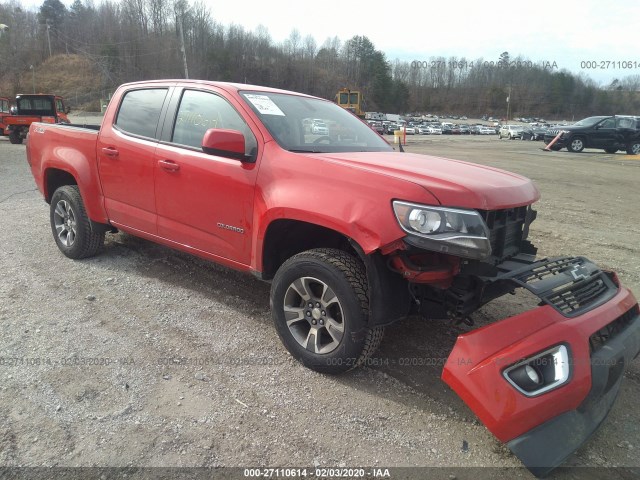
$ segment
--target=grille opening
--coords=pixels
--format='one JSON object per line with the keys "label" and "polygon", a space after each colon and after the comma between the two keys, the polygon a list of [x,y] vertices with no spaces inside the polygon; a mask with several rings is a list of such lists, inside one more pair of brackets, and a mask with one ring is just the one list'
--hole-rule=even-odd
{"label": "grille opening", "polygon": [[527,225],[529,206],[523,206],[510,209],[486,211],[479,211],[488,226],[490,233],[490,242],[492,250],[492,256],[499,260],[518,254],[521,250],[522,243],[526,238],[525,233]]}
{"label": "grille opening", "polygon": [[591,335],[589,339],[589,342],[591,354],[595,353],[606,345],[610,341],[619,335],[623,330],[640,316],[640,309],[637,303],[636,305],[622,315]]}
{"label": "grille opening", "polygon": [[597,278],[593,281],[583,281],[582,284],[573,285],[564,288],[559,292],[549,296],[548,301],[554,305],[557,309],[566,314],[571,313],[582,308],[587,308],[593,303],[599,300],[601,296],[609,290],[607,286],[602,278]]}

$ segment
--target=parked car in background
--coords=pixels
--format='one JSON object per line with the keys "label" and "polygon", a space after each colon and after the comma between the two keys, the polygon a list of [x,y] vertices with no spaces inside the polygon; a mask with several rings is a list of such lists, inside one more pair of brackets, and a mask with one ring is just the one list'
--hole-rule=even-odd
{"label": "parked car in background", "polygon": [[572,125],[555,128],[550,128],[544,137],[544,141],[547,145],[562,131],[561,137],[552,145],[551,150],[559,150],[566,147],[568,151],[577,153],[581,152],[586,148],[599,148],[610,154],[615,153],[619,150],[624,150],[629,154],[640,155],[640,117],[634,116],[622,116],[595,116],[586,118]]}
{"label": "parked car in background", "polygon": [[530,140],[535,141],[540,140],[544,140],[544,137],[547,132],[548,128],[541,126],[532,126],[524,129],[521,135],[521,140]]}
{"label": "parked car in background", "polygon": [[429,129],[430,128],[427,124],[418,126],[416,132],[417,134],[426,135],[430,134]]}
{"label": "parked car in background", "polygon": [[375,121],[373,122],[369,122],[370,127],[379,134],[384,134],[384,128],[382,122]]}
{"label": "parked car in background", "polygon": [[443,131],[441,127],[437,125],[429,125],[427,128],[429,134],[434,135],[442,135]]}
{"label": "parked car in background", "polygon": [[499,129],[498,135],[500,139],[504,138],[508,138],[512,140],[516,138],[520,138],[525,128],[521,125],[504,125]]}
{"label": "parked car in background", "polygon": [[480,126],[478,129],[478,133],[482,135],[493,135],[496,133],[494,128],[493,127],[485,126]]}

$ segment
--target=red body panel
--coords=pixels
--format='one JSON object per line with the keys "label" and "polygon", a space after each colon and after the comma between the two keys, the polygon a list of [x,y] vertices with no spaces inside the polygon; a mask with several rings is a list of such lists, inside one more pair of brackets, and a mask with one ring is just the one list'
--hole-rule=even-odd
{"label": "red body panel", "polygon": [[48,171],[60,170],[71,174],[76,180],[85,204],[85,208],[90,218],[96,222],[107,223],[109,219],[104,207],[103,195],[97,168],[95,148],[96,150],[97,131],[61,125],[50,125],[39,123],[33,123],[30,129],[29,140],[27,144],[27,158],[37,186],[45,198],[49,199],[54,192],[47,191],[46,179]]}
{"label": "red body panel", "polygon": [[[549,306],[540,307],[459,336],[445,366],[442,378],[470,407],[487,427],[499,440],[506,442],[563,413],[578,408],[591,389],[591,368],[589,344],[589,336],[611,322],[635,305],[637,301],[629,291],[622,287],[613,299],[601,306],[574,318],[566,318]],[[572,371],[570,381],[554,390],[537,397],[527,397],[521,394],[502,377],[502,370],[522,359],[561,343],[567,345],[570,350]]]}

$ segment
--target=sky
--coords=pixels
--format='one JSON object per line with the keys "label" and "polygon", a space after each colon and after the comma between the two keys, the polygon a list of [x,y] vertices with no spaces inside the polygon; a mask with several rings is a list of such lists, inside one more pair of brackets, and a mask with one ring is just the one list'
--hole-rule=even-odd
{"label": "sky", "polygon": [[[640,15],[640,2],[636,0],[607,1],[603,0],[543,0],[515,1],[459,0],[366,1],[324,0],[317,1],[251,0],[235,4],[220,0],[203,0],[209,7],[215,20],[225,25],[236,24],[253,31],[259,24],[266,27],[274,41],[281,42],[296,28],[302,36],[313,35],[319,47],[327,37],[338,36],[343,42],[356,35],[366,35],[378,49],[385,53],[388,60],[428,61],[433,57],[463,57],[470,61],[481,57],[486,61],[497,61],[502,52],[508,51],[512,58],[518,55],[556,70],[566,69],[576,74],[584,73],[600,84],[607,85],[615,78],[640,74],[640,50],[637,32],[633,26]],[[22,0],[24,6],[40,7],[42,1]],[[63,0],[67,6],[73,1]],[[93,0],[95,5],[102,0]]]}

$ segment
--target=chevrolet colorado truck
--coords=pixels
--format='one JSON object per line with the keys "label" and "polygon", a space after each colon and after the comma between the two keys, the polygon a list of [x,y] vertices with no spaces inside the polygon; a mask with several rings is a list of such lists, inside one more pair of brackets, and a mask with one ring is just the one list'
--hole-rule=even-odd
{"label": "chevrolet colorado truck", "polygon": [[[470,314],[489,301],[522,287],[539,298],[539,307],[460,335],[445,365],[442,376],[496,436],[508,446],[532,472],[542,476],[563,461],[593,433],[609,412],[619,391],[625,368],[640,351],[640,314],[637,301],[612,272],[602,270],[585,257],[538,258],[528,235],[540,193],[529,179],[497,169],[456,160],[398,152],[357,117],[329,101],[297,93],[256,86],[202,81],[168,80],[125,84],[114,93],[100,127],[32,123],[25,151],[36,183],[50,207],[51,232],[61,252],[74,260],[98,254],[107,232],[122,231],[208,259],[271,282],[270,302],[276,330],[288,351],[306,366],[324,373],[339,373],[365,362],[381,341],[384,327],[414,312],[469,323]],[[320,119],[327,129],[314,132],[305,126]]]}
{"label": "chevrolet colorado truck", "polygon": [[551,150],[559,150],[566,147],[569,152],[580,153],[586,148],[593,148],[604,149],[606,153],[613,154],[620,150],[626,151],[629,155],[640,155],[640,116],[596,116],[586,118],[572,125],[549,129],[544,136],[544,144],[549,144],[558,134],[562,133],[558,140],[551,146]]}
{"label": "chevrolet colorado truck", "polygon": [[12,115],[0,115],[0,124],[4,125],[4,134],[9,136],[10,143],[15,144],[21,144],[26,137],[30,126],[33,122],[56,123],[70,123],[67,114],[70,110],[65,107],[63,97],[45,94],[22,94],[16,96],[16,114]]}

